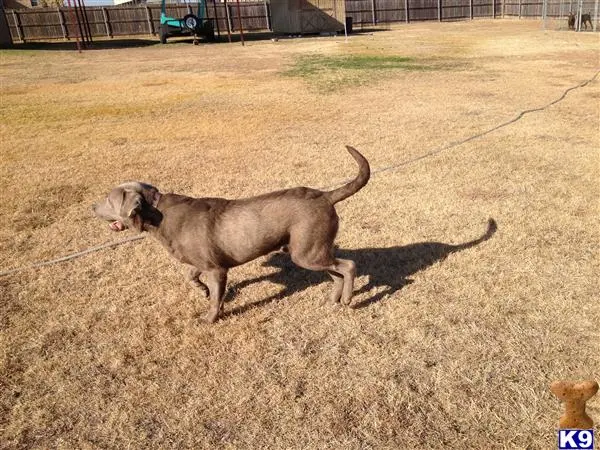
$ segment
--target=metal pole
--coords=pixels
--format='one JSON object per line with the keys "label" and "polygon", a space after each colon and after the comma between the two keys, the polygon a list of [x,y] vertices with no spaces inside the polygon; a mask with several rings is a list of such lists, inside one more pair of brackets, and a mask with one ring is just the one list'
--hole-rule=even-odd
{"label": "metal pole", "polygon": [[77,4],[79,0],[73,0],[75,16],[76,16],[77,24],[77,29],[79,30],[79,34],[81,38],[81,42],[84,49],[87,48],[86,41],[86,37],[85,33],[84,28],[82,25],[82,20],[80,16],[81,12]]}
{"label": "metal pole", "polygon": [[228,39],[231,44],[231,28],[232,28],[230,15],[229,8],[227,2],[227,0],[224,0],[224,5],[226,13],[227,23],[227,27]]}
{"label": "metal pole", "polygon": [[372,14],[372,24],[375,25],[376,25],[377,21],[376,12],[376,7],[375,0],[371,0]]}
{"label": "metal pole", "polygon": [[213,6],[215,21],[215,26],[216,24],[218,38],[220,39],[220,30],[218,14],[216,6],[216,0],[213,0]]}
{"label": "metal pole", "polygon": [[237,9],[238,21],[240,34],[242,46],[246,45],[245,44],[244,41],[244,34],[243,30],[241,14],[240,1],[238,0],[236,0]]}
{"label": "metal pole", "polygon": [[88,18],[85,3],[83,0],[80,0],[80,1],[82,8],[82,13],[84,21],[84,25],[89,41],[90,45],[91,45],[93,41],[92,36],[91,29]]}
{"label": "metal pole", "polygon": [[107,9],[103,7],[102,9],[104,21],[105,26],[107,35],[108,37],[112,38],[111,31]]}
{"label": "metal pole", "polygon": [[344,14],[344,27],[345,41],[347,44],[348,40],[347,23],[346,17]]}
{"label": "metal pole", "polygon": [[559,20],[560,26],[559,24],[559,29],[562,29],[563,23],[564,7],[563,0],[560,0]]}
{"label": "metal pole", "polygon": [[265,15],[267,27],[267,29],[272,30],[272,28],[270,20],[269,7],[267,2],[266,0],[262,3],[264,3]]}
{"label": "metal pole", "polygon": [[546,27],[547,11],[547,1],[549,0],[543,0],[542,9],[542,14],[543,28],[545,31]]}
{"label": "metal pole", "polygon": [[405,20],[407,24],[410,23],[409,5],[409,0],[405,0]]}
{"label": "metal pole", "polygon": [[62,12],[59,6],[57,6],[57,12],[59,17],[59,21],[63,35],[64,40],[65,39],[69,39],[67,29],[65,25],[64,17]]}
{"label": "metal pole", "polygon": [[597,29],[598,16],[599,4],[599,0],[596,0],[595,3],[594,13],[593,28],[594,33]]}
{"label": "metal pole", "polygon": [[473,6],[473,0],[469,0],[470,19],[473,20],[474,9]]}
{"label": "metal pole", "polygon": [[438,21],[441,22],[442,22],[442,0],[438,0]]}
{"label": "metal pole", "polygon": [[71,5],[71,0],[67,0],[67,3],[71,13],[71,20],[73,21],[76,31],[75,35],[76,37],[77,48],[79,52],[80,54],[82,50],[81,48],[80,37],[76,23],[77,22],[75,16],[74,11]]}

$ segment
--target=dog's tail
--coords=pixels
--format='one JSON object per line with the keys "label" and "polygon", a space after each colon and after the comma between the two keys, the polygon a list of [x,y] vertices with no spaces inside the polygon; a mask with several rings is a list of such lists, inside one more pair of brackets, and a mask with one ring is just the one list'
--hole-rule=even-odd
{"label": "dog's tail", "polygon": [[354,194],[367,184],[370,177],[370,167],[368,162],[363,155],[351,146],[346,146],[347,150],[351,154],[358,164],[359,168],[359,173],[355,179],[341,187],[332,191],[326,192],[324,194],[332,204],[339,202],[349,197]]}
{"label": "dog's tail", "polygon": [[452,246],[451,253],[461,251],[475,246],[481,243],[490,239],[496,232],[498,228],[496,221],[492,218],[488,218],[488,224],[486,232],[480,237],[472,241],[457,245]]}

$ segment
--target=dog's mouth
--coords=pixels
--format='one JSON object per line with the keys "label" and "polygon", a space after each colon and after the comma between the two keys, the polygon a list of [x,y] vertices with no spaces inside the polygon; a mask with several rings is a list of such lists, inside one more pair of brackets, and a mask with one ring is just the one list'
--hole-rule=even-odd
{"label": "dog's mouth", "polygon": [[110,223],[109,226],[111,229],[112,230],[117,232],[120,231],[126,230],[128,228],[122,222],[118,221],[114,221]]}

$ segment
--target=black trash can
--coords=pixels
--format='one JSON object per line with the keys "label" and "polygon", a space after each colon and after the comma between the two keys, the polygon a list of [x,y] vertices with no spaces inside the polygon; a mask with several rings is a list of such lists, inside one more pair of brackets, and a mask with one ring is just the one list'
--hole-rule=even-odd
{"label": "black trash can", "polygon": [[346,30],[348,34],[352,33],[353,23],[353,18],[349,16],[348,15],[345,19],[346,23]]}

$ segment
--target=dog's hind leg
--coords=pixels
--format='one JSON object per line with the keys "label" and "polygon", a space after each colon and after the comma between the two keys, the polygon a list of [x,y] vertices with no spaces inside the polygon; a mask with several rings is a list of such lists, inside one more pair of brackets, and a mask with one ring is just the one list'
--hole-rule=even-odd
{"label": "dog's hind leg", "polygon": [[343,276],[343,287],[341,295],[341,302],[345,305],[349,305],[351,301],[353,295],[354,285],[354,281],[356,274],[356,266],[353,260],[342,259],[336,258],[334,264],[332,268],[333,271],[339,273]]}
{"label": "dog's hind leg", "polygon": [[199,278],[202,272],[195,267],[190,265],[186,265],[186,270],[184,275],[186,280],[194,287],[199,287],[204,288],[208,293],[208,288]]}
{"label": "dog's hind leg", "polygon": [[335,258],[328,255],[323,255],[319,258],[308,258],[303,254],[299,255],[292,250],[291,253],[292,261],[299,266],[310,270],[319,271],[327,271],[334,280],[334,287],[329,299],[333,302],[341,301],[344,305],[349,305],[352,299],[356,269],[355,263],[351,260]]}
{"label": "dog's hind leg", "polygon": [[206,273],[207,277],[207,285],[209,292],[209,309],[203,320],[209,323],[214,323],[217,319],[222,308],[227,279],[227,271],[223,269],[216,269]]}
{"label": "dog's hind leg", "polygon": [[329,270],[328,272],[332,279],[333,279],[334,285],[332,292],[329,298],[330,302],[335,304],[335,303],[339,302],[342,295],[344,284],[344,279],[343,275],[333,271]]}
{"label": "dog's hind leg", "polygon": [[354,280],[356,273],[355,263],[350,260],[335,258],[333,254],[333,244],[337,231],[338,226],[337,217],[334,210],[325,217],[315,217],[316,221],[312,221],[294,229],[290,236],[288,248],[292,260],[297,266],[316,271],[327,271],[333,279],[334,283],[333,290],[329,298],[334,303],[340,301],[346,305],[350,304],[353,293]]}

